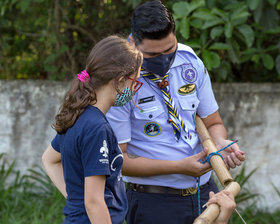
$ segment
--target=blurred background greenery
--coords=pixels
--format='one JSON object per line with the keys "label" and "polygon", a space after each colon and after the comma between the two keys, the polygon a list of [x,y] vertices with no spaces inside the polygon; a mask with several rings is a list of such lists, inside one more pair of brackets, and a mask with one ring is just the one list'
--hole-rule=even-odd
{"label": "blurred background greenery", "polygon": [[[64,0],[0,0],[0,79],[33,79],[66,80],[71,78],[85,66],[85,60],[89,51],[97,41],[110,34],[118,34],[126,37],[130,32],[130,17],[134,8],[146,1],[136,0],[74,0],[68,1]],[[180,42],[190,45],[203,60],[214,82],[280,82],[280,0],[195,0],[191,1],[173,0],[161,1],[172,11],[177,25],[176,34]]]}

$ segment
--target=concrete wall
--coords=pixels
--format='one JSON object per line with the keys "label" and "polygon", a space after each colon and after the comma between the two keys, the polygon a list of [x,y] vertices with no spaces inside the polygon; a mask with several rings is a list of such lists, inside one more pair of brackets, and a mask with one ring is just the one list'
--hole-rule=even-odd
{"label": "concrete wall", "polygon": [[50,127],[59,108],[60,103],[63,98],[67,85],[66,83],[58,82],[32,81],[0,81],[0,147],[0,153],[6,152],[11,160],[16,159],[16,167],[25,173],[28,168],[34,167],[37,163],[41,165],[41,156],[46,147],[50,144],[50,140],[55,136],[55,131]]}
{"label": "concrete wall", "polygon": [[[257,205],[262,208],[266,208],[272,211],[280,208],[280,198],[272,187],[272,183],[279,188],[280,184],[280,175],[278,169],[280,162],[280,157],[278,153],[280,146],[278,139],[280,132],[280,84],[213,84],[216,98],[220,106],[220,112],[231,139],[238,139],[240,148],[246,152],[247,159],[246,164],[246,174],[258,167],[256,174],[251,177],[247,187],[253,193],[258,193],[262,195]],[[6,152],[11,161],[16,159],[17,164],[17,168],[24,172],[29,168],[33,167],[37,164],[41,165],[41,155],[56,133],[50,126],[54,119],[69,83],[46,81],[0,81],[0,153]],[[230,172],[234,175],[240,171],[240,167]]]}
{"label": "concrete wall", "polygon": [[[239,140],[240,148],[245,151],[247,156],[246,167],[247,173],[257,167],[257,170],[250,179],[249,188],[252,193],[258,193],[263,196],[258,202],[258,207],[267,208],[271,211],[280,208],[280,197],[275,191],[272,185],[273,183],[280,191],[280,174],[278,170],[280,163],[280,157],[278,153],[280,147],[280,143],[278,137],[280,137],[280,83],[276,84],[260,83],[262,84],[218,84],[212,85],[215,91],[215,95],[220,107],[220,112],[230,137]],[[239,168],[232,173],[239,172]]]}

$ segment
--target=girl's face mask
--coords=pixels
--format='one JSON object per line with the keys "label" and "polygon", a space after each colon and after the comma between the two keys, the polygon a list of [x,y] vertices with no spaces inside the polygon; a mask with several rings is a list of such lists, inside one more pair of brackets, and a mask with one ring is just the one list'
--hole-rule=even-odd
{"label": "girl's face mask", "polygon": [[115,102],[114,106],[118,107],[126,105],[132,98],[134,94],[129,87],[127,87],[121,92],[123,93],[117,93],[116,101]]}

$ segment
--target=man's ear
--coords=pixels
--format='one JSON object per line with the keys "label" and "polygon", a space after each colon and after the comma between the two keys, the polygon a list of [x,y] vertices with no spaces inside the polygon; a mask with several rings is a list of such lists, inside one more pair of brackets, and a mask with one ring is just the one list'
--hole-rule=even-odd
{"label": "man's ear", "polygon": [[130,45],[134,46],[135,48],[135,42],[133,37],[131,36],[133,35],[129,35],[129,41]]}

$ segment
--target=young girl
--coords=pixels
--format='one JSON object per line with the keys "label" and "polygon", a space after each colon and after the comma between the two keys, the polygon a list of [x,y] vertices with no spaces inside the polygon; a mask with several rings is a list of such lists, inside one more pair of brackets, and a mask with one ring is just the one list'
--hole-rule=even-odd
{"label": "young girl", "polygon": [[64,224],[85,223],[106,223],[122,224],[127,210],[127,201],[121,175],[121,168],[123,161],[123,157],[112,129],[105,116],[111,106],[123,106],[129,101],[142,84],[136,80],[140,74],[140,67],[142,63],[142,53],[130,46],[126,40],[116,36],[109,36],[95,45],[87,59],[86,68],[73,81],[69,91],[66,95],[60,111],[57,115],[53,127],[58,133],[42,156],[42,161],[47,173],[55,185],[66,198],[66,205],[63,210],[65,217]]}

